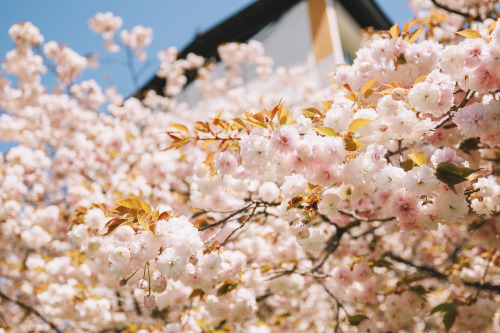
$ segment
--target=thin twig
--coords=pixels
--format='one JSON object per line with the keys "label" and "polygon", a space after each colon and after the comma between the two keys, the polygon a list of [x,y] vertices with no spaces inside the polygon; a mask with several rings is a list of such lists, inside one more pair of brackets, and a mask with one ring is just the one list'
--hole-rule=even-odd
{"label": "thin twig", "polygon": [[240,226],[234,229],[226,238],[221,244],[221,245],[225,245],[236,232],[245,226],[245,225],[255,214],[256,210],[259,206],[258,202],[254,207],[250,215],[248,216],[246,220],[242,222]]}
{"label": "thin twig", "polygon": [[137,90],[139,86],[137,74],[134,64],[133,60],[134,60],[132,51],[130,47],[126,47],[127,59],[127,63],[130,74],[132,78],[133,84],[135,89]]}
{"label": "thin twig", "polygon": [[203,231],[210,228],[226,223],[228,220],[237,215],[243,212],[244,212],[253,205],[255,204],[255,202],[251,202],[251,203],[244,207],[240,209],[229,215],[223,219],[216,222],[212,224],[204,226],[198,229],[199,231]]}
{"label": "thin twig", "polygon": [[[466,18],[467,19],[468,19],[474,16],[467,13],[462,12],[458,10],[448,7],[440,3],[436,0],[431,0],[432,3],[437,7],[444,10],[449,12]],[[477,21],[482,21],[481,18],[475,17],[474,20]]]}
{"label": "thin twig", "polygon": [[441,127],[453,118],[453,113],[457,111],[459,109],[464,107],[470,100],[475,93],[475,91],[468,90],[465,94],[464,98],[462,100],[458,106],[452,106],[448,112],[448,116],[447,116],[439,121],[439,122],[434,129],[435,130]]}
{"label": "thin twig", "polygon": [[486,265],[484,273],[481,279],[481,284],[480,288],[478,288],[477,292],[473,299],[476,300],[477,300],[482,289],[483,284],[484,286],[485,281],[488,271],[492,259],[496,253],[497,249],[496,247],[492,252],[492,253],[489,257],[488,261]]}
{"label": "thin twig", "polygon": [[379,218],[371,218],[371,219],[359,216],[356,212],[352,211],[348,211],[340,209],[339,212],[340,213],[347,216],[351,217],[358,221],[367,222],[387,222],[395,219],[395,217]]}
{"label": "thin twig", "polygon": [[[434,268],[429,266],[419,265],[415,264],[392,253],[386,252],[381,256],[388,258],[415,268],[420,271],[428,273],[432,277],[441,280],[448,280],[448,276],[445,274],[440,272]],[[464,285],[469,287],[480,288],[487,290],[493,291],[500,294],[500,285],[495,285],[488,283],[472,282],[461,280]]]}
{"label": "thin twig", "polygon": [[337,308],[336,318],[336,324],[334,329],[334,333],[338,333],[337,332],[339,328],[339,313],[340,309],[343,309],[345,313],[349,316],[349,314],[343,305],[337,298],[328,288],[320,279],[316,278],[316,280],[323,288],[329,296],[331,298],[334,300]]}
{"label": "thin twig", "polygon": [[324,264],[330,255],[337,249],[340,244],[341,239],[344,234],[345,233],[352,228],[360,225],[361,221],[360,220],[356,220],[344,227],[338,227],[336,233],[331,236],[328,240],[325,249],[326,254],[319,264],[312,269],[312,273],[318,271]]}
{"label": "thin twig", "polygon": [[54,324],[41,315],[38,311],[31,307],[19,301],[13,299],[6,295],[0,291],[0,297],[8,301],[16,304],[22,308],[26,311],[34,314],[39,318],[45,323],[49,325],[53,330],[59,333],[63,333],[63,330],[60,329]]}
{"label": "thin twig", "polygon": [[402,139],[400,140],[398,140],[398,147],[399,161],[400,167],[402,167],[404,162],[403,160],[402,147]]}

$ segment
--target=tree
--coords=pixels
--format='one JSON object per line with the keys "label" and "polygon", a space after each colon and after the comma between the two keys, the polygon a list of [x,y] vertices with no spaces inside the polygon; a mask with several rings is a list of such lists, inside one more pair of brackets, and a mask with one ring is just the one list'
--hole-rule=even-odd
{"label": "tree", "polygon": [[[166,97],[151,93],[143,100],[123,98],[112,86],[103,91],[95,81],[78,79],[91,60],[56,42],[45,43],[38,29],[29,22],[16,24],[8,31],[17,46],[4,59],[0,80],[1,138],[20,143],[1,157],[0,180],[1,261],[0,296],[2,300],[1,326],[19,331],[160,332],[357,332],[420,331],[492,332],[500,329],[497,318],[500,286],[500,216],[499,154],[500,134],[500,55],[500,26],[496,27],[497,5],[490,1],[467,1],[458,9],[448,0],[413,3],[418,18],[401,27],[396,23],[389,31],[369,32],[352,66],[337,66],[333,85],[319,89],[296,89],[294,102],[282,102],[288,97],[255,91],[242,83],[241,74],[250,62],[262,80],[281,75],[285,84],[301,81],[300,70],[274,70],[260,43],[222,45],[218,51],[227,67],[226,77],[217,77],[212,65],[194,54],[179,60],[173,47],[160,53],[159,75],[167,78]],[[122,20],[110,13],[99,13],[89,21],[92,30],[104,36],[106,47],[113,52],[120,47],[115,37]],[[141,26],[121,33],[121,44],[141,61],[153,32]],[[190,109],[179,97],[186,82],[185,70],[197,70],[200,101]],[[47,70],[57,77],[58,85],[51,90],[40,83]]]}

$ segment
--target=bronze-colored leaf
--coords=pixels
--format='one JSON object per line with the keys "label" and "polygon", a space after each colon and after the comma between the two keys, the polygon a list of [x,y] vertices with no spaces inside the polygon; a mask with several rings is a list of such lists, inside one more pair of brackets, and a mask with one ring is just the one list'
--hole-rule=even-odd
{"label": "bronze-colored leaf", "polygon": [[167,126],[172,127],[181,131],[188,132],[188,128],[184,125],[180,124],[172,124]]}
{"label": "bronze-colored leaf", "polygon": [[478,31],[470,29],[467,29],[462,31],[456,32],[456,33],[460,35],[469,39],[483,38],[482,37],[482,36]]}
{"label": "bronze-colored leaf", "polygon": [[128,220],[129,219],[119,218],[114,218],[109,221],[106,224],[104,228],[102,236],[106,236],[110,234],[121,225],[127,222]]}
{"label": "bronze-colored leaf", "polygon": [[140,223],[141,223],[146,219],[148,215],[144,209],[141,209],[137,211],[137,218]]}
{"label": "bronze-colored leaf", "polygon": [[150,205],[144,201],[131,197],[132,198],[128,198],[120,200],[114,201],[115,204],[129,208],[134,208],[138,210],[142,208],[143,209],[149,214],[152,210]]}

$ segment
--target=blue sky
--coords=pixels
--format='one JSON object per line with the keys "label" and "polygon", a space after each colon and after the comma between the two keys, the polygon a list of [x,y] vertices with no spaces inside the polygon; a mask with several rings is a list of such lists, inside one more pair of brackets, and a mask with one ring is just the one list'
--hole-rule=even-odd
{"label": "blue sky", "polygon": [[[98,12],[111,11],[123,18],[124,23],[123,28],[129,29],[139,24],[152,27],[154,31],[153,42],[148,49],[150,65],[146,67],[141,78],[143,82],[148,80],[154,72],[157,64],[155,55],[160,50],[172,45],[181,48],[190,42],[197,31],[204,31],[253,2],[255,0],[146,0],[142,1],[120,0],[96,0],[74,1],[62,0],[40,1],[17,0],[4,3],[0,12],[0,57],[2,58],[13,45],[7,33],[10,26],[15,22],[30,21],[36,25],[45,37],[45,41],[54,40],[66,44],[81,54],[86,54],[98,51],[104,68],[98,72],[87,70],[86,77],[92,77],[108,84],[116,85],[121,92],[127,94],[133,90],[132,84],[127,67],[123,64],[117,64],[117,59],[124,60],[124,53],[112,54],[105,52],[102,48],[103,41],[100,36],[93,33],[88,29],[87,19]],[[390,18],[399,22],[406,21],[411,15],[405,0],[376,0]]]}
{"label": "blue sky", "polygon": [[[123,0],[87,0],[83,1],[61,0],[40,1],[17,0],[4,2],[0,14],[0,59],[14,46],[8,35],[8,30],[12,24],[17,22],[30,21],[38,27],[45,38],[45,42],[54,40],[67,45],[82,55],[98,52],[102,65],[100,70],[87,70],[83,78],[93,78],[104,86],[115,85],[126,97],[134,90],[131,78],[127,68],[123,63],[125,57],[124,53],[113,54],[103,51],[103,39],[88,28],[87,20],[97,12],[111,11],[123,18],[123,28],[129,29],[139,24],[152,27],[154,31],[153,41],[148,50],[149,64],[142,73],[139,81],[146,82],[154,73],[157,66],[156,53],[169,46],[175,46],[181,49],[193,39],[197,31],[204,31],[255,1],[253,0],[145,0],[141,1]],[[389,18],[400,23],[406,22],[412,15],[404,0],[376,0]],[[44,82],[52,85],[56,82],[48,76]],[[5,151],[5,145],[0,144],[0,151]],[[139,69],[143,64],[136,64]]]}

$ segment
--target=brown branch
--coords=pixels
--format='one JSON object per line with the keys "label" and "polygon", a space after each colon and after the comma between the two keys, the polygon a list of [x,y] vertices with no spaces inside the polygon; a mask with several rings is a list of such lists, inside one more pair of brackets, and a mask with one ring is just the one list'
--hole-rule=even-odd
{"label": "brown branch", "polygon": [[237,141],[242,139],[238,137],[232,138],[231,137],[225,138],[214,137],[210,137],[208,138],[195,138],[195,140],[200,141],[217,140],[222,140],[220,141],[229,140],[233,140]]}
{"label": "brown branch", "polygon": [[4,299],[5,300],[16,304],[22,308],[26,311],[35,315],[45,323],[49,325],[53,330],[59,333],[63,333],[63,330],[60,329],[54,324],[41,315],[37,310],[19,301],[13,299],[6,295],[0,291],[0,298]]}
{"label": "brown branch", "polygon": [[237,215],[244,212],[253,205],[256,203],[252,201],[251,203],[244,207],[240,209],[229,215],[223,219],[216,222],[212,224],[204,226],[198,229],[199,231],[203,231],[210,228],[226,223],[228,220]]}
{"label": "brown branch", "polygon": [[349,314],[343,305],[338,299],[328,288],[324,283],[317,278],[315,280],[320,284],[328,295],[329,297],[333,299],[336,305],[337,309],[335,318],[336,320],[336,324],[334,329],[334,333],[337,333],[339,328],[339,313],[340,309],[343,309],[345,313],[349,316]]}
{"label": "brown branch", "polygon": [[335,252],[339,245],[342,237],[347,231],[354,227],[359,226],[361,222],[360,220],[356,220],[344,227],[338,227],[336,233],[331,236],[328,240],[325,249],[326,254],[319,264],[312,269],[312,273],[318,271],[324,264],[330,255]]}
{"label": "brown branch", "polygon": [[[400,154],[400,151],[398,150],[394,151],[387,151],[387,152],[384,157],[385,157],[388,163],[392,162],[390,161],[390,157],[397,154]],[[401,152],[410,149],[407,147],[402,147]]]}
{"label": "brown branch", "polygon": [[403,140],[401,139],[396,141],[398,142],[398,148],[399,162],[399,166],[402,167],[403,167],[403,163],[404,163],[403,159],[402,146],[402,142]]}
{"label": "brown branch", "polygon": [[251,213],[247,218],[245,221],[241,222],[241,225],[234,229],[226,238],[221,244],[221,245],[225,245],[236,232],[245,226],[248,221],[255,215],[256,210],[259,206],[259,203],[256,203]]}
{"label": "brown branch", "polygon": [[[437,7],[444,10],[449,12],[466,18],[467,19],[472,18],[473,16],[467,13],[462,12],[458,10],[454,9],[439,3],[437,0],[431,0],[432,3]],[[477,21],[482,21],[480,18],[476,17],[474,17],[474,20]]]}
{"label": "brown branch", "polygon": [[395,217],[381,218],[373,218],[371,219],[359,216],[356,212],[352,211],[348,211],[340,209],[339,212],[340,213],[347,216],[351,217],[358,221],[365,222],[387,222],[395,219]]}
{"label": "brown branch", "polygon": [[[312,269],[312,273],[318,271],[324,264],[330,255],[335,252],[339,245],[342,237],[346,232],[348,233],[351,229],[358,226],[363,222],[385,222],[390,221],[395,219],[395,217],[381,218],[375,218],[371,219],[359,216],[356,212],[354,212],[343,210],[339,210],[339,213],[353,218],[355,220],[344,227],[337,227],[336,233],[331,236],[328,240],[326,244],[325,250],[326,254],[319,264]],[[324,220],[328,218],[322,216]]]}
{"label": "brown branch", "polygon": [[[452,112],[456,112],[459,109],[464,107],[470,100],[475,93],[475,91],[468,90],[465,94],[464,98],[463,99],[458,106],[452,106],[448,112],[448,116],[442,119],[434,129],[435,130],[441,127],[453,118],[453,116]],[[447,128],[452,128],[450,127],[444,127]],[[454,127],[457,125],[453,124],[456,125],[452,127]]]}
{"label": "brown branch", "polygon": [[[390,252],[386,252],[381,256],[384,257],[389,258],[396,261],[417,269],[422,272],[428,273],[432,277],[441,280],[448,280],[448,276],[445,274],[440,272],[433,267],[415,264],[408,260],[402,258]],[[496,292],[496,293],[500,293],[500,285],[495,285],[488,283],[475,282],[463,281],[462,282],[465,286],[483,289]]]}
{"label": "brown branch", "polygon": [[480,286],[477,291],[476,295],[474,296],[474,300],[477,300],[484,284],[485,284],[485,280],[489,269],[490,264],[497,251],[497,248],[495,248],[492,252],[492,254],[490,255],[486,265],[484,273],[481,279]]}

